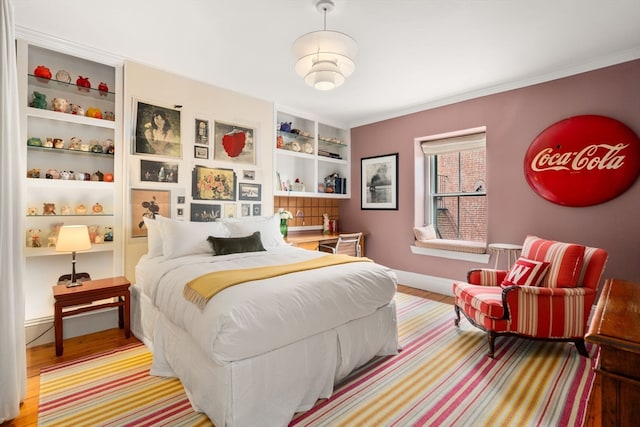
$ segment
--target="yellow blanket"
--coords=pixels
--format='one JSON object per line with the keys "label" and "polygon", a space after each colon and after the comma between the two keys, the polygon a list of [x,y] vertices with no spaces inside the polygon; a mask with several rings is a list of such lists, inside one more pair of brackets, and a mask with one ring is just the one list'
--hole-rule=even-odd
{"label": "yellow blanket", "polygon": [[355,257],[339,254],[333,254],[313,259],[288,264],[242,269],[228,270],[211,272],[198,277],[192,280],[186,284],[183,293],[186,299],[203,308],[209,300],[217,293],[231,286],[246,282],[274,277],[290,273],[320,268],[335,265],[353,262],[371,262],[370,259],[363,257]]}

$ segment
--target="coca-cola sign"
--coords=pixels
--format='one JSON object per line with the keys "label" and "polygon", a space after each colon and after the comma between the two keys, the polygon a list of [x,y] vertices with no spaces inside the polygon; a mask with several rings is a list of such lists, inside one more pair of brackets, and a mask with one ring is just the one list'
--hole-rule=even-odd
{"label": "coca-cola sign", "polygon": [[628,189],[635,181],[640,173],[640,139],[630,128],[615,119],[596,115],[582,115],[560,121],[547,128],[534,139],[525,155],[524,166],[527,181],[533,190],[542,197],[554,203],[573,207],[594,205],[613,199]]}

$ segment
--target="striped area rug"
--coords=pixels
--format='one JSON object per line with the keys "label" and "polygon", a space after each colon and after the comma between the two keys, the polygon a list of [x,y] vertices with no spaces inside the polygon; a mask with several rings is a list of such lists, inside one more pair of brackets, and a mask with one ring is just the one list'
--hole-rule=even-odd
{"label": "striped area rug", "polygon": [[[355,372],[338,386],[330,399],[320,401],[315,407],[294,417],[291,426],[519,426],[581,426],[584,419],[588,397],[594,378],[592,368],[596,347],[587,345],[592,359],[581,358],[571,344],[533,341],[499,337],[496,341],[496,356],[493,360],[486,357],[487,346],[484,334],[463,319],[459,328],[453,326],[453,306],[397,292],[395,297],[398,309],[400,339],[403,349],[400,355],[378,359]],[[142,344],[136,344],[42,370],[38,426],[187,426],[212,425],[205,415],[194,413],[178,380],[150,376],[151,355]]]}
{"label": "striped area rug", "polygon": [[470,325],[466,319],[461,320],[460,328],[454,327],[454,311],[452,306],[404,294],[396,293],[399,323],[399,337],[404,350],[397,356],[381,358],[353,374],[337,387],[332,397],[319,403],[312,409],[295,417],[290,426],[557,426],[581,426],[584,420],[588,398],[594,379],[592,368],[596,347],[587,345],[591,359],[582,358],[571,344],[500,337],[496,339],[495,360],[486,356],[488,346],[485,333]]}

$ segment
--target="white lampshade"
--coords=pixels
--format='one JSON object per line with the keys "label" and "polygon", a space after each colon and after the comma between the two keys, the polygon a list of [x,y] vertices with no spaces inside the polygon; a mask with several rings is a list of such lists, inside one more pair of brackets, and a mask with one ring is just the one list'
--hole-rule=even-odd
{"label": "white lampshade", "polygon": [[[294,41],[292,48],[293,53],[296,59],[295,72],[303,78],[307,84],[319,90],[330,90],[343,84],[346,78],[350,76],[355,70],[355,64],[353,60],[357,52],[357,43],[353,38],[346,34],[339,32],[326,30],[326,22],[325,29],[305,34]],[[326,13],[332,9],[334,3],[320,0],[317,5],[318,10],[322,10]]]}
{"label": "white lampshade", "polygon": [[60,228],[56,244],[56,252],[74,252],[91,249],[91,244],[88,229],[86,225],[71,225],[67,226],[63,226]]}

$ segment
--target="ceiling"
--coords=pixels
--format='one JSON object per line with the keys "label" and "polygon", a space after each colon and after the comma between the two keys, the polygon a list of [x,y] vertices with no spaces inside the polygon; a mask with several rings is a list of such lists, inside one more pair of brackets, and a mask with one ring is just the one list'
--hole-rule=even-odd
{"label": "ceiling", "polygon": [[323,17],[315,8],[314,0],[119,0],[97,3],[84,0],[13,0],[17,25],[208,83],[276,103],[301,114],[309,114],[333,124],[352,127],[470,98],[520,87],[640,58],[640,0],[335,0],[335,10],[327,15],[327,29],[344,32],[355,38],[359,46],[354,74],[341,87],[324,93],[307,86],[295,72],[291,44],[301,34],[322,29]]}

